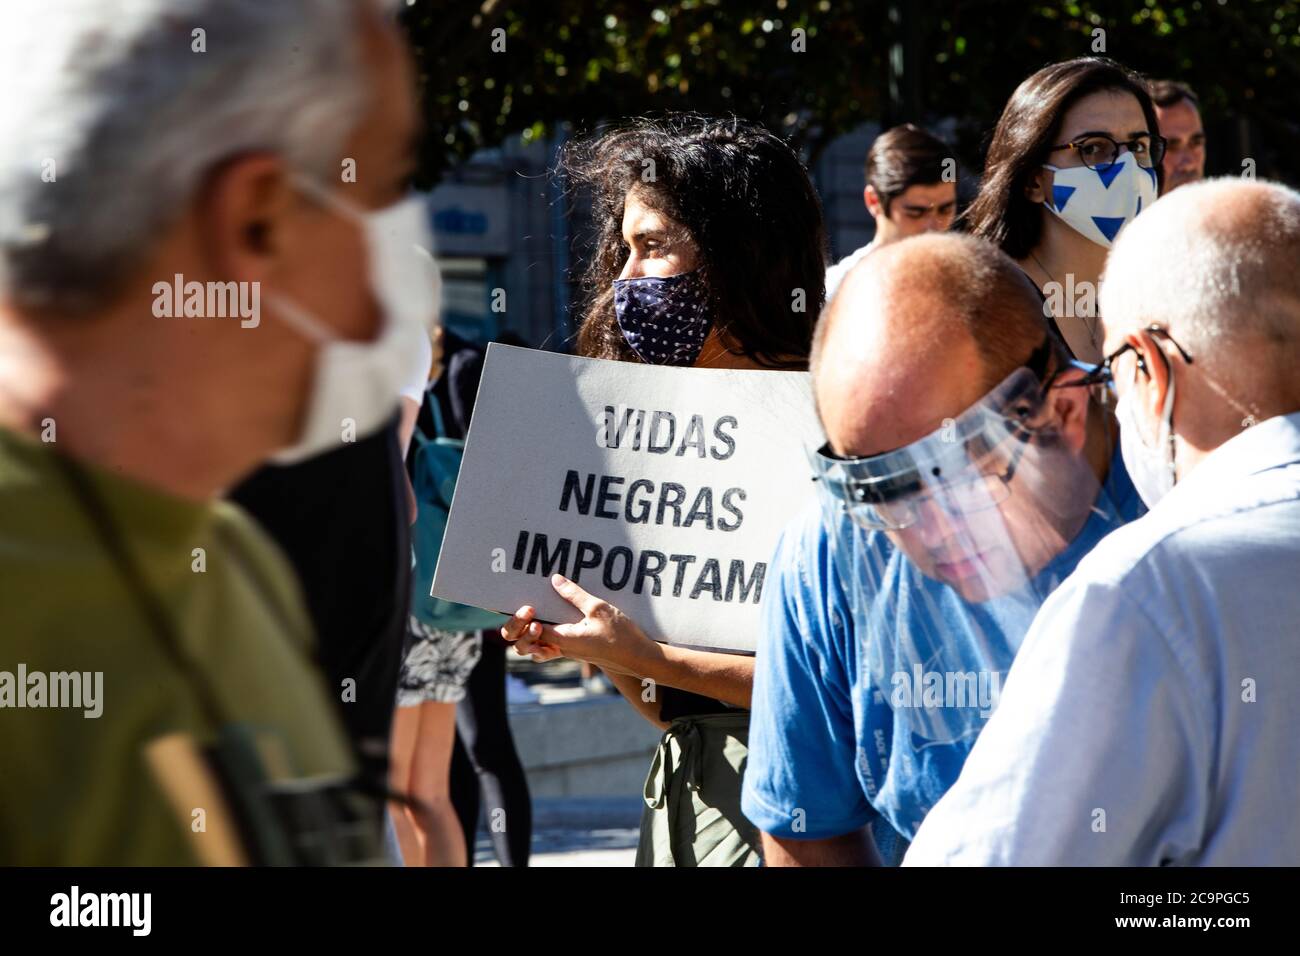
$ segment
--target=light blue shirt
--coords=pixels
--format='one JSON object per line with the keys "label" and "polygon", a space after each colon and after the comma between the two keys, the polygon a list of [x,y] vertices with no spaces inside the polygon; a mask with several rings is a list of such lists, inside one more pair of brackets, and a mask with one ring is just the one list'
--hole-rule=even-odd
{"label": "light blue shirt", "polygon": [[1300,854],[1300,412],[1267,420],[1234,437],[1208,456],[1146,516],[1107,537],[1043,606],[1012,667],[996,711],[976,743],[957,782],[926,818],[906,858],[906,864],[1031,865],[1296,865]]}
{"label": "light blue shirt", "polygon": [[[785,530],[774,556],[764,594],[754,681],[747,762],[742,787],[742,813],[761,830],[784,839],[825,839],[869,826],[884,863],[900,863],[906,843],[929,810],[956,780],[975,738],[916,747],[908,722],[895,720],[888,689],[877,686],[863,660],[862,637],[831,552],[832,543],[820,507],[814,504]],[[1062,584],[1091,549],[1116,527],[1136,517],[1143,509],[1117,449],[1092,514],[1073,541],[1040,572],[1025,592],[1036,595],[1034,603],[1016,599],[1012,616],[996,612],[1004,598],[980,603],[965,602],[950,586],[920,573],[882,534],[871,538],[880,552],[871,563],[887,568],[881,587],[895,594],[891,605],[900,617],[918,614],[935,618],[955,641],[980,633],[990,655],[988,666],[1000,673],[1009,669],[1020,640],[1031,624],[1038,599]]]}

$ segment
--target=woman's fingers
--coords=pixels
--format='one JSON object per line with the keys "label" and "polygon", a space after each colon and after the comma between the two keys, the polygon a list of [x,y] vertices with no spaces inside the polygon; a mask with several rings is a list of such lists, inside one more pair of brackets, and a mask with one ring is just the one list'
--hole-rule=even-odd
{"label": "woman's fingers", "polygon": [[514,644],[516,654],[523,657],[528,657],[538,663],[550,661],[563,656],[563,652],[559,649],[542,641],[525,637]]}
{"label": "woman's fingers", "polygon": [[559,574],[554,574],[551,579],[552,586],[558,594],[575,607],[587,617],[593,616],[601,609],[607,607],[606,602],[590,594],[574,582]]}
{"label": "woman's fingers", "polygon": [[525,605],[518,609],[512,617],[507,620],[500,630],[501,636],[506,640],[512,642],[517,641],[524,633],[533,619],[536,612],[532,606]]}
{"label": "woman's fingers", "polygon": [[555,648],[554,643],[549,641],[545,637],[547,626],[537,622],[532,622],[526,626],[515,642],[516,652],[522,656],[527,656],[543,648]]}

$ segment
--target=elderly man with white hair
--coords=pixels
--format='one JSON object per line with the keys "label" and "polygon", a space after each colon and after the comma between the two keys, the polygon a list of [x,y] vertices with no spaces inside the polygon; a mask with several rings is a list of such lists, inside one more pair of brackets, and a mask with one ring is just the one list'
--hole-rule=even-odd
{"label": "elderly man with white hair", "polygon": [[269,458],[298,461],[344,445],[395,418],[400,387],[415,371],[409,345],[435,303],[415,246],[428,243],[423,205],[405,194],[417,126],[413,66],[393,21],[374,0],[5,0],[0,15],[0,378],[0,863],[84,865],[362,862],[379,859],[380,803],[355,782],[356,766],[332,701],[348,688],[325,687],[315,666],[308,613],[285,557],[241,510],[220,500],[235,483]]}
{"label": "elderly man with white hair", "polygon": [[1103,541],[1042,608],[1011,670],[999,705],[954,786],[925,821],[905,861],[910,864],[1294,865],[1300,862],[1300,734],[1300,440],[1300,194],[1280,185],[1228,179],[1187,186],[1156,204],[1122,235],[1111,253],[1101,294],[1108,357],[1095,379],[1115,382],[1125,461],[1151,512]]}

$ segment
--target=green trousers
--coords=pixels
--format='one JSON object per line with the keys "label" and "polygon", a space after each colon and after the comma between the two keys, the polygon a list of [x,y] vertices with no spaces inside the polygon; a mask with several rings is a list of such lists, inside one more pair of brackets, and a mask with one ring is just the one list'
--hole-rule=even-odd
{"label": "green trousers", "polygon": [[645,784],[643,811],[636,866],[759,866],[761,860],[758,830],[740,813],[741,786],[746,760],[750,712],[690,716],[674,720],[662,737]]}

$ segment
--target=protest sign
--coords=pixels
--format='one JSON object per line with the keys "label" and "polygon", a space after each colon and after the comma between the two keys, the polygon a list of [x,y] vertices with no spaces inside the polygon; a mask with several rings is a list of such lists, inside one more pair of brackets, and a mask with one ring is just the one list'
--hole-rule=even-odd
{"label": "protest sign", "polygon": [[577,622],[582,616],[551,589],[550,575],[559,572],[622,610],[656,640],[697,648],[752,652],[757,640],[760,598],[773,573],[768,565],[781,530],[810,500],[814,490],[805,452],[824,440],[813,409],[809,376],[801,372],[687,369],[579,358],[493,344],[489,349],[432,591],[434,597],[505,612],[531,603],[543,621]]}

